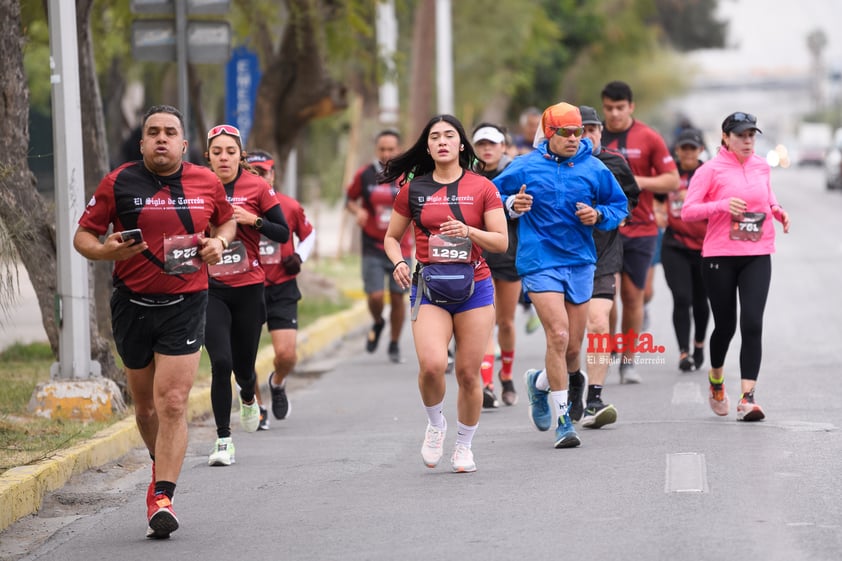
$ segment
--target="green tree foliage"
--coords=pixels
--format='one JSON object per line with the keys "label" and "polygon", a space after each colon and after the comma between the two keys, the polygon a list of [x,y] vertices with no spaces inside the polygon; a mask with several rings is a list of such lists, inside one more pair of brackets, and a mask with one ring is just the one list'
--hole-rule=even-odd
{"label": "green tree foliage", "polygon": [[[566,56],[557,47],[564,37],[564,31],[557,21],[548,17],[540,3],[492,0],[479,0],[472,2],[453,2],[453,39],[455,99],[455,108],[468,127],[489,101],[501,94],[509,98],[519,93],[531,91],[533,84],[542,81],[546,60]],[[561,4],[571,4],[569,0],[564,0]]]}
{"label": "green tree foliage", "polygon": [[[113,2],[109,0],[96,0],[93,10],[97,16],[92,19],[92,32],[96,46],[95,55],[96,63],[101,83],[105,86],[109,85],[105,78],[114,61],[118,60],[127,76],[137,75],[136,68],[130,63],[131,33],[131,16],[128,2]],[[44,2],[22,2],[21,15],[26,39],[24,55],[24,65],[31,91],[30,104],[33,111],[48,115],[50,111],[50,98],[51,94],[49,32],[47,17],[44,11]]]}
{"label": "green tree foliage", "polygon": [[679,57],[662,39],[664,33],[653,3],[649,0],[603,0],[592,4],[593,11],[590,15],[594,40],[579,45],[575,60],[560,72],[559,97],[580,104],[588,104],[599,108],[601,104],[600,93],[606,82],[613,80],[623,80],[630,84],[635,95],[636,115],[645,119],[668,97],[678,92],[686,86],[686,80],[691,74],[688,69],[682,69]]}
{"label": "green tree foliage", "polygon": [[679,51],[686,51],[705,48],[724,48],[727,29],[727,23],[716,19],[717,0],[655,0],[660,23],[671,45]]}

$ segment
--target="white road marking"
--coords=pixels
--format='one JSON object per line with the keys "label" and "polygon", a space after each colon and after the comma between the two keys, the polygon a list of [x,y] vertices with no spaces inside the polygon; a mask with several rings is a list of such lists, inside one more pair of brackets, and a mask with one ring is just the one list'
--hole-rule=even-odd
{"label": "white road marking", "polygon": [[706,466],[704,454],[694,453],[675,453],[666,455],[666,472],[665,493],[705,493],[709,491],[706,473]]}
{"label": "white road marking", "polygon": [[705,403],[705,400],[702,394],[700,384],[696,382],[685,381],[683,382],[678,382],[674,384],[671,402],[674,405],[697,403]]}

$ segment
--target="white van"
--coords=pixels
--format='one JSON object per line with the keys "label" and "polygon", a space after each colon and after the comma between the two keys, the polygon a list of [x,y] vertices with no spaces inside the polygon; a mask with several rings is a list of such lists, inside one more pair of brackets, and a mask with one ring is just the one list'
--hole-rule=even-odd
{"label": "white van", "polygon": [[825,162],[825,157],[828,151],[833,146],[833,129],[828,123],[822,123],[803,122],[798,125],[797,145],[798,157],[797,161],[798,165],[813,165],[822,166]]}

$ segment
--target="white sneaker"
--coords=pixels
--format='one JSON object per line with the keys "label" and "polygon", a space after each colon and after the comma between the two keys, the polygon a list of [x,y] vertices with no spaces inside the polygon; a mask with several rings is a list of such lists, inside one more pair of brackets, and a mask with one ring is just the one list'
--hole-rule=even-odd
{"label": "white sneaker", "polygon": [[240,423],[245,432],[256,432],[260,424],[260,409],[256,399],[253,400],[251,405],[244,404],[240,398]]}
{"label": "white sneaker", "polygon": [[619,371],[621,384],[638,384],[642,383],[642,378],[640,374],[636,371],[633,363],[628,365],[621,365]]}
{"label": "white sneaker", "polygon": [[229,466],[235,462],[235,448],[231,437],[217,439],[208,460],[208,466]]}
{"label": "white sneaker", "polygon": [[444,429],[439,429],[432,426],[428,421],[423,445],[421,451],[422,458],[426,466],[430,468],[436,467],[440,461],[443,455],[443,444],[446,433],[446,422]]}
{"label": "white sneaker", "polygon": [[476,466],[471,448],[462,444],[457,444],[454,450],[451,461],[452,471],[459,473],[468,473],[476,471]]}

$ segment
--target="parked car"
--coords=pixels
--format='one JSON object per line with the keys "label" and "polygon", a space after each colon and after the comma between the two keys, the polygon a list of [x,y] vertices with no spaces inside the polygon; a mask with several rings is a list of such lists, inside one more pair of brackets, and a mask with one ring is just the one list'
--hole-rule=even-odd
{"label": "parked car", "polygon": [[838,128],[834,134],[834,141],[825,158],[824,163],[826,185],[828,190],[842,189],[842,128]]}
{"label": "parked car", "polygon": [[824,165],[826,155],[833,143],[833,129],[829,124],[825,123],[801,122],[798,127],[797,147],[798,155],[798,165],[811,165],[820,166]]}

